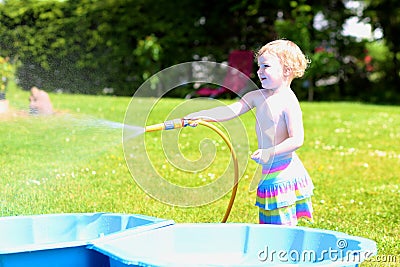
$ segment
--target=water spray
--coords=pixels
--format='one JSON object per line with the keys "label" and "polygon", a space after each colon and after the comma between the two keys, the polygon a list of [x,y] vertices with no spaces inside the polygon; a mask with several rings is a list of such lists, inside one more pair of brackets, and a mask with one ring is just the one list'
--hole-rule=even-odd
{"label": "water spray", "polygon": [[187,126],[193,126],[202,125],[207,127],[215,131],[225,142],[228,147],[229,147],[234,165],[234,183],[229,203],[224,216],[221,222],[224,223],[227,221],[235,199],[238,186],[239,173],[238,162],[237,157],[231,142],[228,138],[219,128],[212,124],[204,120],[175,119],[173,120],[165,121],[165,122],[148,126],[145,127],[145,132],[151,132],[156,131],[178,129],[183,128]]}

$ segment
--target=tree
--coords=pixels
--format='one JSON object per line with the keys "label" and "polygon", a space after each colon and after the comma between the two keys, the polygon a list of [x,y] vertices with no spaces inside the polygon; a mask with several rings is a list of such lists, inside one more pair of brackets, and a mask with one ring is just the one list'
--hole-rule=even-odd
{"label": "tree", "polygon": [[[364,51],[362,42],[356,42],[355,38],[343,36],[342,31],[345,20],[352,15],[350,11],[346,9],[342,1],[310,1],[300,0],[290,2],[290,9],[282,9],[275,23],[275,28],[280,36],[291,40],[299,44],[311,61],[310,66],[306,73],[303,81],[294,80],[294,88],[302,99],[306,98],[310,101],[315,99],[322,100],[345,99],[347,95],[356,95],[354,87],[348,81],[353,80],[357,80],[360,75],[360,69],[357,64],[358,58],[363,57],[362,53],[356,51]],[[354,47],[360,47],[360,49],[354,49]],[[308,89],[305,93],[303,89]]]}
{"label": "tree", "polygon": [[[381,47],[386,47],[389,51],[384,54],[388,57],[384,59],[384,64],[377,64],[375,71],[382,73],[372,81],[377,89],[373,92],[378,101],[400,102],[400,97],[398,91],[398,85],[400,81],[400,37],[398,33],[400,30],[400,7],[397,0],[366,0],[367,7],[364,13],[364,18],[369,19],[374,29],[382,29],[384,41],[383,39],[380,43]],[[374,57],[379,61],[379,54]]]}
{"label": "tree", "polygon": [[[231,50],[236,49],[258,50],[264,44],[277,38],[287,38],[297,42],[312,61],[305,80],[296,80],[292,85],[301,100],[369,99],[361,92],[382,93],[371,89],[371,83],[380,80],[365,68],[365,43],[342,34],[342,27],[346,19],[354,15],[340,0],[313,0],[271,1],[249,0],[203,1],[183,0],[179,1],[161,0],[68,0],[64,1],[52,0],[6,0],[0,7],[0,47],[2,56],[10,56],[12,60],[18,59],[22,63],[17,71],[18,81],[26,90],[35,85],[50,91],[57,90],[92,94],[103,93],[104,88],[116,95],[132,95],[145,79],[160,70],[182,62],[204,59],[220,62],[226,60]],[[371,0],[370,15],[372,21],[386,30],[386,43],[390,50],[390,63],[385,66],[376,63],[376,69],[381,68],[382,81],[388,82],[389,94],[394,94],[398,70],[398,40],[389,38],[397,25],[385,20],[379,10],[392,7],[390,18],[395,21],[397,12],[392,0]],[[254,82],[258,82],[257,77],[253,75]]]}

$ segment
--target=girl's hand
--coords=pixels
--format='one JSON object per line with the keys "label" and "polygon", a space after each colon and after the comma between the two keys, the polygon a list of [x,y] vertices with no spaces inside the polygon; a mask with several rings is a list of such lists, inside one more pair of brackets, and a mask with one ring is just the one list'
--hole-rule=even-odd
{"label": "girl's hand", "polygon": [[193,127],[197,127],[199,123],[198,124],[199,119],[186,119],[188,122],[188,126]]}
{"label": "girl's hand", "polygon": [[251,155],[251,159],[253,159],[256,163],[261,164],[267,164],[269,161],[272,155],[272,153],[271,149],[258,149]]}

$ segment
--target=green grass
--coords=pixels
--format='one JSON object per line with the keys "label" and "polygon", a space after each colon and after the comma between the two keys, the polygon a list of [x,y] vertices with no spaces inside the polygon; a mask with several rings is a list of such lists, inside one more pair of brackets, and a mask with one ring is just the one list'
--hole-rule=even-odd
{"label": "green grass", "polygon": [[[12,87],[7,96],[12,108],[9,114],[0,116],[0,189],[2,193],[0,205],[1,216],[57,213],[64,212],[95,212],[100,211],[144,214],[174,220],[178,222],[219,222],[224,215],[230,195],[226,195],[209,204],[198,207],[184,208],[167,205],[149,196],[137,185],[132,177],[149,177],[153,175],[145,164],[131,173],[126,163],[121,139],[122,129],[96,126],[99,119],[122,122],[131,99],[117,97],[51,94],[50,96],[57,114],[49,117],[33,117],[28,115],[28,93]],[[301,223],[305,226],[339,231],[372,239],[377,242],[380,255],[395,255],[400,258],[400,207],[399,203],[400,189],[400,107],[371,105],[356,103],[307,103],[302,104],[306,136],[305,143],[298,153],[313,179],[316,188],[313,200],[315,220],[313,224]],[[213,134],[209,129],[199,127],[182,129],[176,147],[169,140],[176,137],[161,136],[161,132],[146,134],[133,140],[145,140],[147,153],[154,167],[166,180],[184,186],[192,187],[210,184],[224,172],[230,159],[229,151],[219,137],[215,135],[213,143],[202,143],[203,158],[199,148],[199,141]],[[249,151],[255,150],[254,117],[246,113],[241,119],[248,133],[249,148],[240,143],[239,158],[243,175],[238,190],[235,203],[228,221],[257,223],[258,210],[254,205],[255,193],[249,191],[250,180],[259,175],[256,164],[247,161]],[[152,123],[164,121],[174,108],[185,101],[177,99],[163,99],[149,118]],[[205,171],[189,173],[174,167],[168,160],[182,161],[175,153],[167,153],[174,148],[188,159],[186,168],[192,168],[191,160],[204,159]],[[145,162],[147,155],[135,153],[135,146],[130,146],[128,161]],[[215,156],[215,161],[207,168],[208,160]],[[383,266],[367,262],[362,266]],[[233,172],[228,168],[228,178],[233,177]],[[184,110],[200,108],[193,105]]]}

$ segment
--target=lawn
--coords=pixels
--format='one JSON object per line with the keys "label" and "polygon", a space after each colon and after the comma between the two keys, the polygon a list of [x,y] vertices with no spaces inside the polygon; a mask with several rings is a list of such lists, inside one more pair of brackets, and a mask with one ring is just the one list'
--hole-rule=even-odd
{"label": "lawn", "polygon": [[[158,175],[175,184],[189,188],[210,185],[223,175],[233,180],[229,150],[219,136],[204,127],[188,128],[177,131],[147,133],[131,140],[128,146],[122,144],[122,128],[110,122],[124,123],[126,108],[133,104],[130,98],[103,96],[52,94],[50,96],[57,114],[44,117],[33,117],[28,114],[28,93],[12,86],[7,96],[12,110],[7,114],[0,115],[0,188],[2,195],[0,204],[1,216],[57,213],[66,212],[111,212],[136,213],[171,219],[177,222],[220,222],[224,214],[231,194],[212,192],[206,204],[196,207],[181,207],[169,205],[159,200],[157,195],[150,196],[141,189],[142,184],[138,180],[154,175],[149,168],[156,170]],[[305,143],[298,153],[313,179],[316,188],[313,200],[315,221],[312,225],[302,221],[303,226],[333,230],[376,240],[380,256],[396,256],[400,263],[400,207],[399,203],[400,191],[400,107],[371,105],[358,103],[314,103],[302,102],[305,132]],[[257,223],[258,212],[254,204],[256,192],[249,190],[251,181],[259,175],[258,165],[248,160],[248,153],[257,147],[254,132],[254,116],[249,112],[234,123],[224,126],[238,149],[241,177],[237,194],[228,222],[242,222]],[[194,101],[188,106],[180,99],[163,99],[149,116],[147,121],[154,123],[198,109],[209,102]],[[133,161],[139,166],[143,162],[143,168],[128,169],[128,163]],[[382,266],[383,263],[366,262],[361,266]],[[139,145],[145,140],[146,153],[140,153]],[[239,133],[244,128],[247,135],[240,134],[236,143],[234,133]],[[160,188],[160,194],[169,196],[174,194]],[[204,170],[188,171],[196,167],[195,160]],[[145,103],[152,99],[140,99]],[[180,112],[173,109],[182,106]],[[212,141],[202,140],[209,136]]]}

